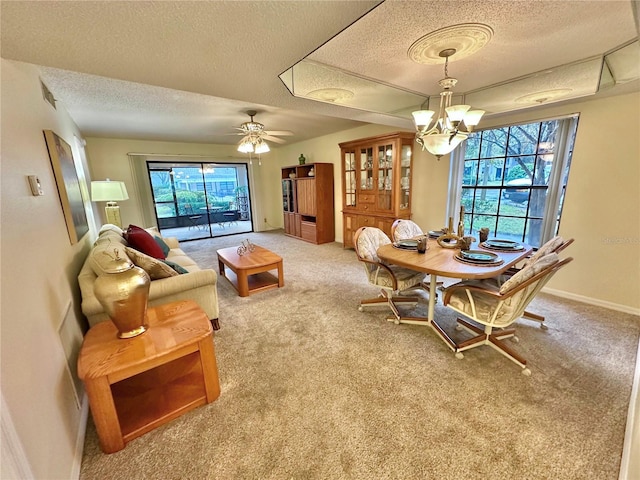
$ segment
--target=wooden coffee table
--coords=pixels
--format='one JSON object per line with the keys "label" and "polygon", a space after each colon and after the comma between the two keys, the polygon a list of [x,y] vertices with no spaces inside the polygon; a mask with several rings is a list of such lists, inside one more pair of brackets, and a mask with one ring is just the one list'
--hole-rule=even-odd
{"label": "wooden coffee table", "polygon": [[[220,275],[228,279],[238,292],[240,297],[245,297],[251,294],[273,288],[284,287],[283,261],[280,256],[263,247],[254,245],[254,251],[239,255],[236,246],[217,250]],[[277,277],[268,272],[277,269]]]}

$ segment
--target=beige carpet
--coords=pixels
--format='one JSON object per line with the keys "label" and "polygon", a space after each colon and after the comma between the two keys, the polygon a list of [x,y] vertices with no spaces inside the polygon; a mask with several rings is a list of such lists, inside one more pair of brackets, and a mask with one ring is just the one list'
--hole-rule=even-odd
{"label": "beige carpet", "polygon": [[[93,423],[89,422],[81,474],[82,479],[340,479],[617,479],[640,327],[638,317],[540,294],[530,309],[546,316],[549,330],[543,331],[534,322],[520,321],[516,324],[521,343],[513,346],[529,360],[532,377],[522,376],[520,368],[489,347],[471,350],[459,361],[430,328],[386,322],[386,309],[371,309],[363,314],[356,309],[360,298],[376,296],[353,252],[336,243],[316,246],[272,232],[182,243],[183,249],[203,267],[217,267],[215,249],[238,245],[245,237],[280,254],[284,258],[286,287],[240,299],[225,279],[219,279],[221,329],[215,338],[222,394],[216,402],[195,410],[129,443],[123,451],[107,456],[100,451]],[[437,306],[436,316],[448,319],[448,331],[453,332],[453,316],[445,307]],[[417,308],[425,314],[426,302]]]}

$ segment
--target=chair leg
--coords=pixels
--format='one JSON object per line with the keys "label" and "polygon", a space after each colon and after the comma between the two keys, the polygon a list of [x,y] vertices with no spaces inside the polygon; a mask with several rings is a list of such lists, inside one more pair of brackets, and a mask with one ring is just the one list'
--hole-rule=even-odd
{"label": "chair leg", "polygon": [[483,329],[462,318],[458,318],[457,323],[460,328],[475,336],[471,338],[456,344],[455,352],[457,358],[463,358],[463,351],[485,345],[490,346],[518,365],[523,369],[522,374],[529,376],[532,372],[526,366],[526,360],[503,342],[505,338],[515,337],[515,329],[509,329],[501,330],[490,333],[485,332]]}
{"label": "chair leg", "polygon": [[523,312],[523,317],[540,323],[540,328],[544,330],[548,329],[547,325],[543,322],[545,322],[545,317],[541,315],[530,312],[525,310],[524,314]]}

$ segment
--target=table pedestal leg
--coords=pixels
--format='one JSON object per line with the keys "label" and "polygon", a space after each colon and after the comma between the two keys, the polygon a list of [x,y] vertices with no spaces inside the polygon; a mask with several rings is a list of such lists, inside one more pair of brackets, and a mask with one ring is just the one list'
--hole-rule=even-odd
{"label": "table pedestal leg", "polygon": [[437,296],[437,277],[435,274],[431,274],[430,277],[429,304],[428,302],[428,322],[430,325],[433,321],[434,317],[435,304]]}

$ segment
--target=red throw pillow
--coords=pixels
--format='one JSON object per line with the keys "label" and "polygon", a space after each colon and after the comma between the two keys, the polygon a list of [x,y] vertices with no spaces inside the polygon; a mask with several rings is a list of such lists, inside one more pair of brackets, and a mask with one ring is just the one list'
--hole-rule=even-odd
{"label": "red throw pillow", "polygon": [[140,227],[130,224],[126,231],[123,235],[129,246],[147,255],[160,260],[164,260],[166,257],[162,249],[155,240],[152,235]]}

